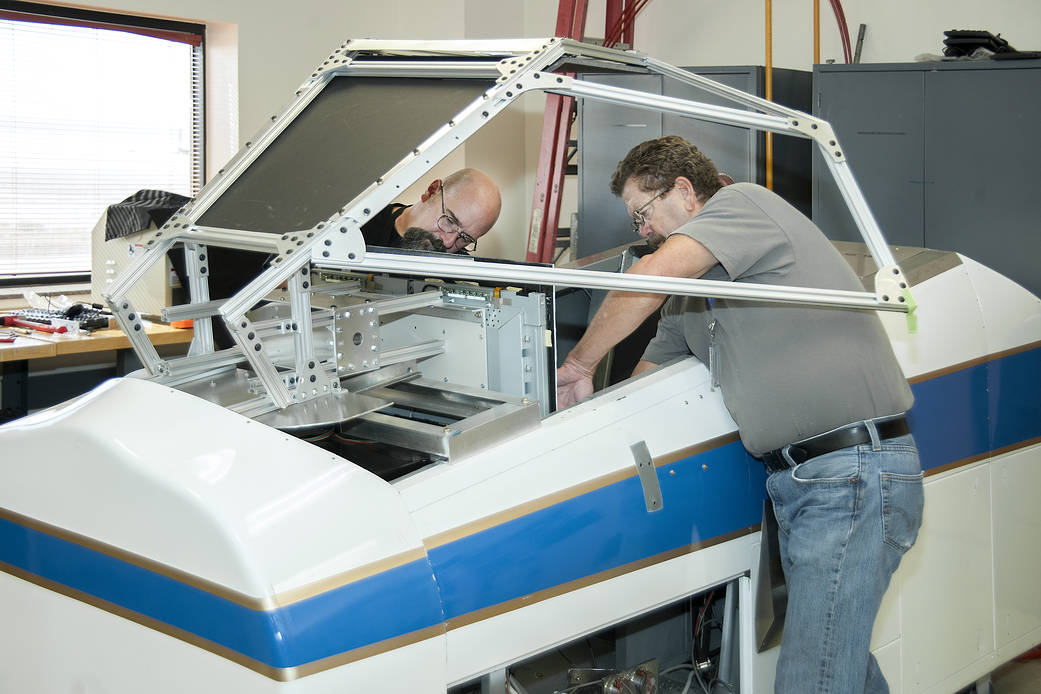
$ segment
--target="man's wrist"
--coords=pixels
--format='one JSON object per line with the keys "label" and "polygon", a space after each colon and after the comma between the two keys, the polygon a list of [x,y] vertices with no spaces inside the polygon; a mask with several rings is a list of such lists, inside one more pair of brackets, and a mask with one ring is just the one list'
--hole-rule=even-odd
{"label": "man's wrist", "polygon": [[581,363],[576,359],[572,359],[570,356],[565,359],[564,365],[567,366],[573,370],[579,372],[583,377],[592,378],[595,368],[595,363],[591,368]]}

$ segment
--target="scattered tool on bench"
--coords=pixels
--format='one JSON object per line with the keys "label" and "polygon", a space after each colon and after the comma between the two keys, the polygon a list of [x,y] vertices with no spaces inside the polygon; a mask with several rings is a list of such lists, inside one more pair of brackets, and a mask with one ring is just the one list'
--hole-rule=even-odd
{"label": "scattered tool on bench", "polygon": [[57,327],[31,321],[24,320],[18,317],[9,315],[0,317],[0,325],[5,327],[16,326],[28,328],[42,332],[49,333],[65,333],[69,330],[64,326]]}

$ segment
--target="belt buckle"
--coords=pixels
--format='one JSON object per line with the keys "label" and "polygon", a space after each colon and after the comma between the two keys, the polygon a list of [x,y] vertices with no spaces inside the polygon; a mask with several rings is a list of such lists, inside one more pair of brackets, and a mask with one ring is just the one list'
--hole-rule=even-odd
{"label": "belt buckle", "polygon": [[785,457],[786,462],[788,462],[790,467],[795,467],[805,462],[809,459],[809,452],[804,448],[796,444],[789,444],[781,449],[782,453]]}

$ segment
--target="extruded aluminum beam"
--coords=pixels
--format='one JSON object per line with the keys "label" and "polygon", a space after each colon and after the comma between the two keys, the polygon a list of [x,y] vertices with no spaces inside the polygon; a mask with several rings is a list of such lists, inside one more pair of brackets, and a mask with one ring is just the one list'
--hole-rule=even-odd
{"label": "extruded aluminum beam", "polygon": [[[672,113],[708,121],[767,131],[814,140],[830,170],[877,265],[881,268],[891,269],[898,266],[852,174],[830,126],[825,122],[808,115],[782,108],[768,109],[779,115],[759,113],[726,107],[710,105],[608,85],[603,85],[566,78],[560,88],[552,88],[550,92],[620,104],[643,109]],[[757,106],[758,99],[751,97],[741,101]],[[713,90],[717,93],[729,95],[721,90]]]}
{"label": "extruded aluminum beam", "polygon": [[907,305],[899,300],[881,302],[871,293],[810,288],[784,287],[750,283],[662,277],[629,273],[621,274],[605,272],[484,262],[465,258],[414,256],[371,252],[359,263],[328,264],[350,270],[421,274],[506,283],[510,282],[569,286],[586,288],[745,299],[869,310],[907,311]]}
{"label": "extruded aluminum beam", "polygon": [[[310,325],[310,292],[304,281],[311,264],[357,271],[375,271],[481,280],[757,300],[871,310],[908,311],[911,301],[902,275],[827,123],[810,115],[789,109],[633,52],[624,52],[565,39],[398,41],[353,40],[342,43],[304,81],[287,107],[277,114],[186,207],[146,239],[150,249],[115,282],[107,299],[149,373],[168,373],[172,363],[163,362],[145,336],[139,318],[124,295],[178,240],[187,244],[193,305],[182,310],[190,314],[219,312],[267,396],[232,409],[254,413],[314,397],[339,384],[335,377],[327,381],[331,365],[315,362]],[[367,253],[359,227],[520,96],[533,91],[591,99],[815,140],[879,268],[875,294],[714,281],[483,262],[469,258]],[[484,92],[329,217],[307,230],[287,230],[282,234],[198,226],[196,222],[316,98],[333,77],[345,75],[356,77],[415,77],[495,80]],[[738,108],[718,106],[577,80],[552,71],[584,61],[629,72],[639,70],[664,75],[733,101]],[[271,266],[230,299],[209,303],[203,265],[190,251],[209,245],[273,254]],[[266,353],[263,330],[246,319],[246,312],[287,279],[290,287],[292,316],[301,331],[296,335],[296,374],[281,374]],[[196,320],[197,337],[191,354],[214,352],[208,319]],[[426,296],[385,305],[410,310],[440,297]],[[177,365],[178,373],[214,366],[204,360]],[[314,386],[305,390],[292,380],[304,376]],[[213,362],[223,364],[231,355],[222,355]]]}

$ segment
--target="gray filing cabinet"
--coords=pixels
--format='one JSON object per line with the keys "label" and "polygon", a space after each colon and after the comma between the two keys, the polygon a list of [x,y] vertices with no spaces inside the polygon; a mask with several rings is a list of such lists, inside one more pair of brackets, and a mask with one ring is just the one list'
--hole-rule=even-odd
{"label": "gray filing cabinet", "polygon": [[[668,134],[681,135],[699,147],[718,167],[738,181],[765,183],[765,135],[744,128],[701,121],[674,115],[586,100],[579,102],[577,130],[578,148],[578,228],[572,232],[572,258],[583,257],[635,240],[624,205],[608,191],[610,178],[617,164],[631,148],[641,142]],[[804,212],[810,215],[810,141],[777,134],[774,138],[774,189]],[[637,74],[625,75],[586,74],[579,77],[588,81],[738,108],[742,107],[698,88],[656,75]],[[802,71],[774,69],[773,94],[775,102],[809,112],[811,105],[811,73]],[[764,92],[764,69],[760,66],[690,67],[685,69],[761,97]]]}
{"label": "gray filing cabinet", "polygon": [[[957,251],[995,269],[1041,296],[1041,199],[1036,184],[1041,141],[1035,132],[1041,120],[1041,60],[815,66],[814,76],[814,112],[832,123],[854,174],[889,243]],[[830,238],[856,241],[860,238],[819,153],[813,153],[813,219]]]}

